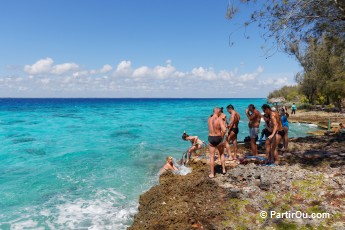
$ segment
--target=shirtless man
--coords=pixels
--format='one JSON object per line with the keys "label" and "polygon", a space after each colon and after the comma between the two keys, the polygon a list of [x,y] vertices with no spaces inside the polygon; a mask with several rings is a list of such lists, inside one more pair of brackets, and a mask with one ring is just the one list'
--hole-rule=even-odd
{"label": "shirtless man", "polygon": [[272,134],[266,139],[269,139],[271,144],[270,157],[271,159],[273,154],[274,158],[274,164],[278,165],[280,163],[279,161],[279,157],[278,153],[277,146],[280,142],[280,140],[284,137],[285,133],[283,129],[283,128],[279,114],[275,111],[272,111],[270,106],[266,104],[265,103],[262,107],[263,112],[271,117],[270,118],[273,128]]}
{"label": "shirtless man", "polygon": [[246,114],[249,120],[249,124],[248,124],[250,132],[251,147],[253,155],[256,156],[258,155],[257,144],[256,146],[256,141],[257,135],[258,137],[260,123],[261,119],[261,115],[259,111],[257,110],[253,104],[250,104],[246,110]]}
{"label": "shirtless man", "polygon": [[[238,126],[240,118],[240,116],[234,109],[233,104],[232,106],[231,104],[227,106],[227,111],[228,111],[230,115],[228,127],[228,131],[227,138],[225,144],[230,160],[236,160],[237,158],[237,135],[239,131]],[[231,155],[230,144],[228,143],[232,142],[234,149],[234,154],[233,156]]]}
{"label": "shirtless man", "polygon": [[208,120],[208,126],[209,132],[208,136],[210,155],[210,169],[211,173],[209,175],[210,178],[214,178],[214,161],[215,149],[217,149],[218,150],[220,159],[221,159],[222,169],[223,175],[226,171],[225,172],[225,167],[224,148],[223,138],[226,131],[226,127],[221,117],[220,118],[221,112],[220,108],[216,107],[213,111],[213,116],[209,117]]}

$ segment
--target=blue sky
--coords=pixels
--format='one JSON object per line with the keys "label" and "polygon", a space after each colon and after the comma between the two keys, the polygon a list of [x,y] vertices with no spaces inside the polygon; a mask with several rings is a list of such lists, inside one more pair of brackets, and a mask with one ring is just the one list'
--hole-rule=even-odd
{"label": "blue sky", "polygon": [[260,36],[261,31],[255,26],[248,28],[246,33],[251,39],[245,39],[243,28],[231,37],[235,45],[229,46],[229,35],[239,27],[252,8],[243,6],[232,22],[225,19],[227,1],[223,0],[184,1],[180,0],[125,0],[121,1],[111,0],[66,0],[53,1],[33,0],[27,1],[7,0],[1,2],[0,25],[1,34],[0,51],[0,97],[266,97],[268,92],[287,84],[294,84],[293,77],[300,69],[298,63],[292,58],[283,53],[276,53],[268,59],[260,47],[264,45],[268,46]]}

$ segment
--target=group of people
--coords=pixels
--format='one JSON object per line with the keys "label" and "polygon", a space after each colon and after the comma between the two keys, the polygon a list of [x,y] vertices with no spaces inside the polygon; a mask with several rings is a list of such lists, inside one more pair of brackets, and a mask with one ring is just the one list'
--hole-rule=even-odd
{"label": "group of people", "polygon": [[[214,169],[214,161],[215,151],[218,150],[223,175],[226,173],[224,151],[225,147],[230,161],[238,161],[237,154],[237,136],[239,132],[239,122],[241,118],[239,114],[235,109],[233,105],[229,104],[226,108],[230,116],[228,122],[222,107],[216,107],[213,109],[213,113],[208,119],[208,137],[210,157],[210,172],[209,177],[212,178],[215,176]],[[261,108],[264,114],[265,128],[262,130],[261,137],[266,136],[265,146],[267,163],[273,164],[279,164],[278,144],[283,140],[284,146],[281,151],[284,151],[288,145],[288,119],[289,115],[285,106],[277,110],[273,107],[271,108],[268,104],[264,104]],[[258,154],[258,148],[256,142],[258,140],[259,130],[262,115],[255,107],[252,103],[247,108],[245,112],[248,119],[249,132],[252,154],[256,157]],[[189,149],[187,153],[187,163],[193,153],[203,148],[206,144],[196,136],[191,136],[184,132],[181,138],[186,141],[190,141],[192,146]],[[171,156],[169,157],[166,164],[163,168],[167,170],[178,170],[173,165]],[[230,149],[230,144],[233,144],[233,154]],[[296,111],[296,107],[292,110]]]}

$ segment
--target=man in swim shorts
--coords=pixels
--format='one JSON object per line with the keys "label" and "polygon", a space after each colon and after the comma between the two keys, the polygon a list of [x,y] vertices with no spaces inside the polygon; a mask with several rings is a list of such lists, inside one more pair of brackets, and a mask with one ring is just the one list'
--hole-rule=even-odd
{"label": "man in swim shorts", "polygon": [[[230,160],[236,160],[237,158],[237,135],[239,131],[238,126],[240,118],[240,116],[234,109],[233,104],[232,106],[231,104],[227,106],[227,110],[229,113],[230,114],[229,123],[227,127],[228,129],[227,137],[226,139],[225,146],[227,150],[229,157]],[[230,144],[228,143],[232,142],[234,149],[234,154],[233,156],[231,155]]]}
{"label": "man in swim shorts", "polygon": [[224,147],[223,138],[226,131],[226,127],[221,117],[221,112],[220,108],[216,107],[213,111],[213,116],[209,117],[208,120],[208,129],[209,131],[208,136],[210,155],[210,169],[211,173],[209,175],[210,178],[214,178],[214,160],[215,150],[217,149],[218,151],[222,166],[222,171],[224,175],[225,171],[226,173],[225,168]]}
{"label": "man in swim shorts", "polygon": [[270,118],[273,128],[272,134],[266,138],[270,141],[271,145],[269,161],[272,162],[274,159],[274,163],[278,165],[280,163],[277,149],[277,145],[281,142],[280,141],[284,136],[285,135],[279,114],[275,111],[272,111],[270,106],[266,104],[265,103],[262,107],[263,112],[271,117]]}
{"label": "man in swim shorts", "polygon": [[248,123],[250,133],[251,147],[253,155],[257,157],[258,153],[256,142],[257,137],[259,132],[259,128],[261,119],[261,115],[259,111],[257,110],[253,104],[250,104],[246,110],[246,114],[249,120],[249,125]]}

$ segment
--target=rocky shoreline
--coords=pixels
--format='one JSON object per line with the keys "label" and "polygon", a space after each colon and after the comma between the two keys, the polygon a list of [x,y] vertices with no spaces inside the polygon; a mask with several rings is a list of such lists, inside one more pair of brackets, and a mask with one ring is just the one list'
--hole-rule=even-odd
{"label": "rocky shoreline", "polygon": [[318,111],[309,111],[299,110],[301,111],[297,111],[297,113],[289,116],[289,122],[296,123],[306,123],[318,125],[318,126],[323,128],[326,129],[328,128],[328,119],[330,118],[332,123],[344,123],[345,125],[345,114],[339,113],[330,112]]}
{"label": "rocky shoreline", "polygon": [[[160,176],[159,184],[140,196],[139,205],[139,211],[135,216],[133,224],[129,229],[266,229],[345,229],[345,135],[333,135],[331,136],[316,136],[292,139],[288,151],[281,155],[281,165],[273,167],[260,165],[260,162],[248,162],[238,165],[227,164],[228,172],[224,175],[217,173],[215,179],[208,179],[209,169],[206,160],[195,160],[189,164],[193,171],[184,176],[165,173]],[[269,214],[284,213],[289,216],[293,213],[304,214],[330,215],[328,217],[318,218],[276,218],[262,218],[259,214],[263,211]],[[247,152],[247,146],[241,146],[242,152]]]}
{"label": "rocky shoreline", "polygon": [[[167,172],[160,176],[159,184],[140,196],[139,203],[139,211],[135,216],[133,224],[128,230],[143,229],[337,229],[345,229],[345,135],[336,135],[324,136],[325,132],[321,130],[318,136],[290,139],[288,151],[281,153],[281,165],[273,167],[263,165],[259,160],[251,159],[246,160],[239,165],[233,162],[226,161],[227,171],[225,175],[220,174],[221,170],[219,165],[216,166],[216,179],[208,179],[209,169],[206,159],[193,160],[189,165],[192,169],[192,173],[182,176]],[[332,122],[345,122],[345,115],[322,112],[314,112],[298,111],[296,115],[290,116],[289,122],[312,123],[324,128],[328,126],[328,117],[332,118]],[[291,218],[292,213],[301,214],[329,214],[323,218]],[[251,150],[249,144],[239,145],[238,152],[242,157]],[[276,213],[275,218],[263,218],[259,215],[263,210],[268,215]],[[277,218],[277,213],[285,214],[284,218]]]}

